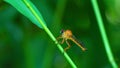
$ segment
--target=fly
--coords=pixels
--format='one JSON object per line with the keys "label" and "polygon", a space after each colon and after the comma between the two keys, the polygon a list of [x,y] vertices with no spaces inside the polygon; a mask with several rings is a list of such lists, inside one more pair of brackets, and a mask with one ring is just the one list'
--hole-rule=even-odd
{"label": "fly", "polygon": [[71,45],[69,43],[67,40],[71,40],[72,41],[77,45],[84,51],[86,51],[86,48],[84,47],[83,46],[75,37],[72,33],[72,31],[70,30],[61,30],[60,34],[61,32],[61,34],[57,39],[57,40],[61,38],[62,38],[62,40],[61,44],[64,44],[62,43],[66,42],[68,46],[64,49],[65,51],[69,49]]}

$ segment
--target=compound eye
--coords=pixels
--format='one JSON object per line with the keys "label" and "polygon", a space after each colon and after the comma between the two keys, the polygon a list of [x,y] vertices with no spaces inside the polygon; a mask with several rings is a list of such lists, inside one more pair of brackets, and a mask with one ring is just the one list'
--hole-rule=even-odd
{"label": "compound eye", "polygon": [[62,34],[64,32],[63,28],[60,32]]}

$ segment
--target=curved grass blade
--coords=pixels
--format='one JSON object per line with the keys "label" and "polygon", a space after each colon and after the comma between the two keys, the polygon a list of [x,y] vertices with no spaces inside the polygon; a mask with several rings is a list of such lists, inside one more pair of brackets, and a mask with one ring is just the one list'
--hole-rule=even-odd
{"label": "curved grass blade", "polygon": [[[66,52],[64,52],[64,49],[61,46],[60,44],[58,44],[58,42],[57,42],[56,38],[53,35],[50,30],[47,28],[47,26],[46,26],[45,21],[43,19],[40,13],[38,15],[37,12],[38,12],[38,10],[36,10],[35,6],[33,6],[33,4],[29,0],[23,0],[19,2],[22,2],[21,4],[24,4],[23,6],[25,6],[27,10],[28,8],[29,12],[31,12],[31,14],[33,14],[33,16],[36,18],[37,21],[37,23],[36,22],[33,22],[41,28],[43,28],[50,37],[57,44],[57,46],[59,49],[63,53],[63,52],[65,57],[70,64],[73,68],[77,68],[77,66],[75,64],[71,59]],[[22,8],[21,9],[17,9],[17,7],[21,8],[19,6],[20,4],[19,5],[17,5],[17,7],[16,7],[16,4],[14,5],[14,4],[11,4],[12,2],[9,1],[16,1],[12,3],[15,3],[18,2],[18,0],[4,0],[9,3],[10,2],[11,5],[13,5],[16,9],[22,13],[25,14],[22,12],[23,10]],[[30,20],[34,20],[30,18]],[[34,9],[35,9],[35,10]],[[25,15],[26,16],[26,15]],[[28,18],[29,18],[29,17]]]}
{"label": "curved grass blade", "polygon": [[[29,8],[29,7],[26,6],[23,0],[6,0],[4,1],[10,4],[18,10],[18,11],[29,19],[36,25],[41,28],[43,28],[39,22],[33,14]],[[34,5],[34,4],[31,3],[33,2],[27,1],[31,6],[40,18],[43,22],[45,24],[46,26],[46,24],[41,14],[38,10]]]}

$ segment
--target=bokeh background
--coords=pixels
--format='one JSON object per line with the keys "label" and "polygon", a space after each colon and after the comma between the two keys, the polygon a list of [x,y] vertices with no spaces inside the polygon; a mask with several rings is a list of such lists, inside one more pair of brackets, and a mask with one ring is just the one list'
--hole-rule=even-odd
{"label": "bokeh background", "polygon": [[[7,3],[1,0],[0,1],[0,68],[71,68],[71,66],[66,60],[62,53],[60,52],[55,43],[50,38],[44,30],[39,28],[28,19],[17,11],[16,9]],[[95,15],[93,9],[92,5],[90,1],[91,0],[31,0],[39,10],[44,18],[46,22],[48,27],[54,35],[57,38],[60,34],[60,30],[63,29],[70,29],[76,37],[78,39],[82,41],[87,49],[89,49],[85,52],[84,52],[76,45],[72,42],[70,40],[70,42],[72,46],[67,52],[68,54],[78,67],[79,68],[112,68],[112,67],[108,60],[100,33]],[[119,67],[120,65],[120,14],[120,0],[98,0],[98,3],[99,7],[102,17],[106,31],[112,51],[115,60]],[[67,46],[65,42],[62,46],[64,48]]]}

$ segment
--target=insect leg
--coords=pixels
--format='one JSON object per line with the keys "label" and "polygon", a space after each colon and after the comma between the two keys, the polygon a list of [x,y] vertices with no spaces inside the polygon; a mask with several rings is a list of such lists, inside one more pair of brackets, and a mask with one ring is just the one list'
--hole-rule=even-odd
{"label": "insect leg", "polygon": [[60,36],[55,39],[59,42],[56,43],[61,43],[57,40],[62,39],[62,36]]}
{"label": "insect leg", "polygon": [[57,36],[57,40],[61,39],[62,37],[63,36],[59,36],[58,38]]}
{"label": "insect leg", "polygon": [[70,48],[70,45],[68,41],[66,39],[66,44],[67,42],[68,47],[67,47],[63,50],[65,51]]}
{"label": "insect leg", "polygon": [[61,43],[62,44],[63,44],[65,40],[64,37]]}

